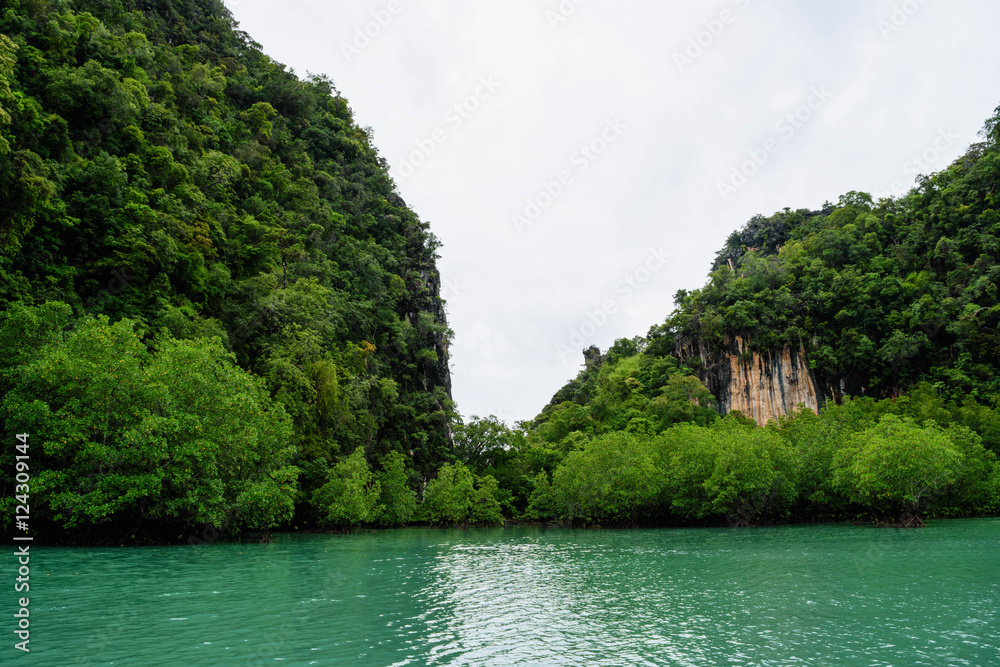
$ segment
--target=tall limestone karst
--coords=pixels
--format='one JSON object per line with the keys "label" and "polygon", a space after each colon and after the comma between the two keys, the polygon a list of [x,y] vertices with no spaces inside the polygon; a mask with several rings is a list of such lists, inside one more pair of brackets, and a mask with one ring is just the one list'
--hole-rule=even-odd
{"label": "tall limestone karst", "polygon": [[1000,272],[1000,215],[997,211],[999,109],[983,128],[981,140],[942,172],[919,177],[917,186],[903,197],[875,201],[867,193],[850,192],[820,211],[786,209],[769,217],[756,216],[730,238],[718,254],[706,287],[676,295],[677,309],[664,325],[676,343],[676,355],[698,373],[717,397],[721,412],[735,408],[762,423],[786,413],[800,403],[815,409],[827,401],[849,396],[896,397],[922,381],[949,395],[987,401],[999,396],[1000,339],[995,335],[1000,318],[997,289]]}
{"label": "tall limestone karst", "polygon": [[70,305],[75,321],[98,316],[135,321],[144,340],[219,338],[242,368],[264,379],[269,393],[291,416],[303,498],[322,482],[329,468],[360,446],[373,464],[390,451],[401,451],[424,478],[447,459],[453,445],[447,326],[436,265],[438,239],[399,196],[367,128],[361,127],[330,79],[319,75],[302,79],[263,53],[219,0],[13,0],[0,9],[0,310],[59,302]]}
{"label": "tall limestone karst", "polygon": [[849,396],[896,399],[921,382],[954,401],[1000,402],[1000,298],[1000,213],[997,209],[1000,180],[1000,107],[982,128],[981,140],[941,172],[920,176],[909,194],[876,201],[864,192],[850,192],[816,210],[782,210],[768,217],[757,215],[730,236],[717,255],[704,288],[676,293],[674,311],[663,324],[652,327],[645,338],[617,341],[603,356],[599,372],[588,354],[587,368],[557,394],[535,422],[537,426],[573,415],[570,430],[607,431],[641,418],[657,428],[702,414],[695,410],[681,410],[678,401],[704,402],[676,373],[695,375],[708,389],[719,414],[738,411],[762,425],[803,405],[815,410]]}

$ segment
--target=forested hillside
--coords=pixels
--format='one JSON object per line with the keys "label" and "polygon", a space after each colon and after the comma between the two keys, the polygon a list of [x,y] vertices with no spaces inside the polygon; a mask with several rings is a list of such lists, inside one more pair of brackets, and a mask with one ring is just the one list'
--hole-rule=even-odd
{"label": "forested hillside", "polygon": [[[359,447],[376,470],[392,468],[405,485],[422,486],[450,456],[452,409],[447,351],[449,337],[435,264],[438,240],[399,196],[367,128],[360,127],[331,80],[318,75],[302,79],[262,53],[218,0],[12,0],[0,10],[0,373],[0,412],[6,444],[21,432],[30,434],[33,518],[51,537],[72,533],[85,540],[120,539],[130,532],[152,539],[205,520],[234,531],[323,522],[330,507],[316,494],[331,480],[331,470]],[[4,503],[13,497],[11,448],[3,448]]]}
{"label": "forested hillside", "polygon": [[[491,471],[509,483],[511,504],[529,516],[615,523],[717,521],[745,524],[771,520],[872,517],[891,522],[914,523],[929,506],[945,516],[997,511],[1000,475],[994,454],[1000,449],[1000,301],[1000,218],[996,203],[1000,174],[1000,108],[982,130],[982,140],[942,172],[921,176],[917,186],[904,197],[875,201],[865,193],[851,192],[815,211],[786,209],[769,217],[755,216],[720,249],[704,288],[676,293],[674,313],[642,337],[618,341],[603,354],[595,348],[584,351],[584,367],[521,432],[507,434],[508,450],[493,450],[500,467]],[[805,396],[813,405],[790,405],[765,419],[792,396]],[[721,418],[732,405],[747,405],[755,415],[734,411]]]}
{"label": "forested hillside", "polygon": [[275,529],[338,529],[367,525],[501,523],[504,518],[614,525],[695,523],[745,525],[776,521],[865,518],[900,525],[919,525],[922,516],[966,516],[1000,511],[1000,302],[1000,218],[995,207],[1000,168],[1000,111],[985,124],[981,140],[944,171],[926,176],[904,197],[877,201],[858,191],[816,208],[754,217],[719,251],[704,288],[677,292],[674,312],[642,336],[583,351],[583,368],[531,422],[511,427],[491,417],[460,423],[450,399],[447,327],[432,232],[400,198],[367,128],[358,127],[345,100],[325,76],[300,78],[262,53],[218,0],[13,0],[0,13],[0,374],[0,507],[7,517],[30,499],[32,532],[49,541],[104,543],[182,541],[206,524],[228,536]]}

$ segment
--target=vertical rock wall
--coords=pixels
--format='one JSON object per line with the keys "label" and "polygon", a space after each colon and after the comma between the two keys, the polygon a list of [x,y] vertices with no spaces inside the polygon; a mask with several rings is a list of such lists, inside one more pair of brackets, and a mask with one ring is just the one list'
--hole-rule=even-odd
{"label": "vertical rock wall", "polygon": [[743,339],[738,337],[727,340],[723,350],[707,351],[696,345],[679,344],[677,351],[682,361],[694,355],[702,360],[701,379],[717,398],[719,412],[724,415],[734,409],[762,425],[797,408],[799,402],[816,411],[823,405],[823,396],[817,389],[817,383],[807,364],[804,348],[794,350],[787,348],[781,350],[762,352],[750,351]]}
{"label": "vertical rock wall", "polygon": [[[446,334],[433,333],[432,338],[434,351],[437,357],[436,361],[427,360],[423,361],[423,386],[427,391],[436,386],[443,386],[450,400],[452,396],[452,381],[450,373],[449,339]],[[440,294],[441,288],[439,275],[436,271],[422,270],[419,275],[427,297],[412,310],[405,314],[406,321],[412,326],[418,326],[420,312],[426,312],[432,315],[435,323],[448,327],[447,316],[443,300]]]}

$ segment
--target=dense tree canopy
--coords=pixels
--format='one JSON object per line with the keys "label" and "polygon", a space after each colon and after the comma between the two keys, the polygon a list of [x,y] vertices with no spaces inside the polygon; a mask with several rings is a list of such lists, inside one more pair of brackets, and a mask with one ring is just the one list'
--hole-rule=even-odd
{"label": "dense tree canopy", "polygon": [[[1000,280],[1000,217],[995,208],[1000,176],[1000,108],[981,133],[983,139],[942,172],[921,176],[909,195],[875,202],[866,193],[850,192],[817,211],[786,209],[769,217],[756,216],[731,236],[717,256],[705,288],[677,292],[675,312],[643,337],[618,340],[603,355],[596,347],[584,351],[584,369],[555,395],[532,423],[520,425],[524,433],[499,478],[519,480],[511,486],[514,506],[530,516],[616,522],[722,520],[739,525],[775,520],[849,518],[863,515],[893,521],[903,513],[959,514],[997,511],[996,451],[1000,450],[1000,356],[998,284]],[[799,410],[764,429],[734,412],[721,421],[714,407],[722,404],[696,376],[710,377],[703,359],[722,353],[736,336],[749,343],[745,352],[802,349],[825,405],[820,414]]]}
{"label": "dense tree canopy", "polygon": [[[215,338],[215,355],[225,348],[244,371],[264,380],[267,395],[291,418],[286,440],[300,469],[297,522],[317,520],[307,499],[328,482],[328,472],[360,447],[373,465],[392,452],[403,454],[421,484],[452,457],[448,330],[438,289],[437,239],[400,198],[367,128],[361,128],[331,80],[319,75],[301,79],[266,56],[236,24],[220,0],[153,2],[142,0],[14,0],[0,8],[0,309],[66,304],[64,327],[91,332],[90,316],[105,316],[111,328],[127,318],[140,346],[173,345],[174,354]],[[107,404],[86,403],[96,395],[80,394],[79,410],[97,421]],[[31,363],[18,341],[10,349]],[[11,379],[0,388],[6,394],[17,384]],[[200,522],[219,518],[207,510]]]}
{"label": "dense tree canopy", "polygon": [[[194,525],[210,523],[233,533],[291,526],[342,529],[360,525],[500,523],[504,517],[629,525],[640,522],[752,524],[773,521],[868,517],[892,523],[904,514],[954,516],[998,511],[1000,500],[1000,336],[1000,216],[995,209],[1000,166],[1000,111],[985,123],[981,141],[939,174],[922,175],[909,195],[879,201],[852,191],[814,211],[789,209],[752,219],[727,239],[703,288],[677,292],[675,312],[645,335],[584,351],[584,367],[531,422],[508,426],[492,416],[461,423],[451,403],[446,320],[436,265],[438,240],[399,196],[368,128],[361,127],[329,78],[297,76],[262,53],[218,0],[12,0],[0,8],[0,349],[0,436],[31,433],[33,527],[49,537],[96,541],[173,539]],[[754,351],[801,349],[823,393],[823,410],[799,410],[763,428],[734,412],[720,417],[698,351],[720,350],[738,336]],[[13,453],[0,449],[0,509],[13,503]]]}
{"label": "dense tree canopy", "polygon": [[[994,452],[983,447],[981,436],[955,419],[942,426],[930,420],[918,425],[913,419],[927,407],[926,403],[901,405],[890,400],[848,399],[842,405],[830,406],[818,415],[806,409],[762,428],[734,413],[705,427],[692,423],[676,424],[656,434],[619,431],[591,438],[580,437],[572,451],[548,460],[536,454],[546,446],[529,435],[512,463],[531,479],[532,489],[525,504],[525,517],[623,525],[637,523],[701,523],[746,526],[779,521],[869,518],[891,524],[919,520],[919,515],[957,516],[1000,511],[1000,465]],[[921,388],[925,399],[936,400],[928,384]]]}
{"label": "dense tree canopy", "polygon": [[1000,282],[1000,214],[997,210],[997,188],[1000,181],[1000,141],[997,131],[1000,107],[981,132],[982,139],[942,172],[920,176],[917,187],[904,197],[874,201],[867,193],[851,192],[819,211],[785,210],[769,217],[757,216],[732,235],[718,255],[708,283],[703,289],[676,294],[677,307],[660,332],[678,343],[696,342],[704,349],[721,346],[728,337],[740,336],[758,350],[803,346],[822,386],[844,384],[848,394],[890,397],[906,393],[916,382],[929,381],[939,390],[955,398],[968,396],[987,402],[1000,396],[1000,338],[996,335],[1000,316],[997,287]]}
{"label": "dense tree canopy", "polygon": [[54,524],[69,534],[92,532],[120,539],[150,527],[183,527],[204,521],[232,530],[266,530],[292,518],[297,469],[289,464],[294,454],[291,422],[282,405],[272,400],[262,381],[236,366],[217,338],[178,340],[166,335],[155,338],[150,350],[137,333],[135,323],[127,318],[112,324],[104,317],[86,319],[69,332],[63,328],[71,318],[69,306],[51,303],[45,309],[27,309],[18,304],[0,316],[0,340],[21,336],[41,343],[26,363],[0,366],[3,378],[11,387],[0,403],[0,415],[13,432],[30,434],[34,520]]}

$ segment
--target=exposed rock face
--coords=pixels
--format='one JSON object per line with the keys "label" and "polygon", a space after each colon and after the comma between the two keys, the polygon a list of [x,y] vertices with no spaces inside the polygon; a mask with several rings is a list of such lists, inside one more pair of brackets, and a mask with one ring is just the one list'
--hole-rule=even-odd
{"label": "exposed rock face", "polygon": [[[422,376],[421,380],[424,390],[431,391],[436,387],[443,387],[449,400],[452,400],[452,380],[450,372],[449,337],[447,332],[434,332],[422,343],[431,345],[435,354],[435,359],[425,358],[421,364]],[[420,314],[425,313],[432,315],[434,323],[442,326],[447,330],[447,317],[444,301],[441,297],[440,277],[436,270],[420,270],[419,275],[426,297],[419,307],[405,314],[407,322],[414,327],[420,326]],[[449,418],[441,417],[441,431],[448,443],[454,448],[454,435]],[[435,401],[436,408],[444,414],[445,408],[441,401]],[[409,452],[413,457],[413,449]]]}
{"label": "exposed rock face", "polygon": [[824,397],[817,389],[817,382],[807,363],[805,349],[792,350],[788,348],[761,353],[749,350],[744,340],[737,337],[727,340],[722,350],[705,350],[698,345],[680,344],[677,351],[682,361],[691,357],[699,357],[703,365],[698,375],[717,398],[719,412],[724,415],[734,409],[762,425],[797,408],[799,403],[816,411],[823,405]]}
{"label": "exposed rock face", "polygon": [[[452,398],[452,379],[450,374],[449,353],[449,341],[447,336],[439,333],[435,338],[435,351],[437,355],[437,360],[432,371],[428,373],[433,383],[442,385],[445,389],[449,398]],[[443,302],[439,298],[433,312],[436,322],[447,326],[447,318]]]}
{"label": "exposed rock face", "polygon": [[[446,391],[448,398],[452,399],[452,379],[450,374],[449,351],[449,340],[447,334],[433,334],[433,348],[436,355],[436,361],[425,361],[423,368],[425,389],[435,386],[442,386]],[[440,295],[441,288],[439,275],[436,271],[422,270],[419,275],[429,297],[423,305],[423,310],[430,313],[433,317],[435,323],[447,327],[447,317],[444,302]],[[406,314],[407,321],[413,326],[418,326],[419,312],[411,312]]]}

